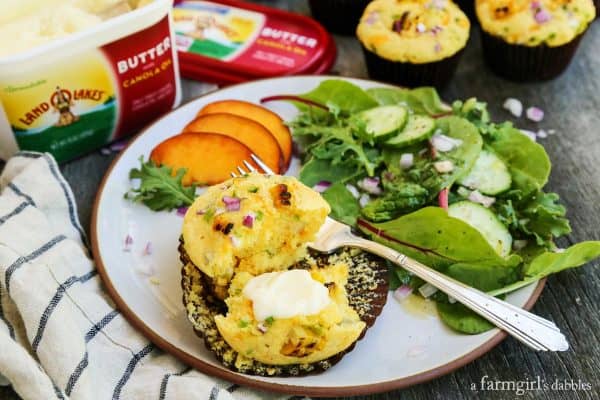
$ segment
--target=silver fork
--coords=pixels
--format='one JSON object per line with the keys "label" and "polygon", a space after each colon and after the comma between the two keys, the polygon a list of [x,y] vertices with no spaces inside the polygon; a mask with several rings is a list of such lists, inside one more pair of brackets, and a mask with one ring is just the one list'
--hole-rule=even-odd
{"label": "silver fork", "polygon": [[[540,351],[566,351],[569,347],[567,340],[554,323],[513,305],[466,285],[416,261],[403,254],[380,244],[357,236],[352,233],[350,227],[328,217],[319,231],[315,240],[309,244],[310,248],[323,253],[330,253],[341,247],[356,247],[389,260],[429,283],[466,306],[499,328],[503,330],[531,348]],[[257,172],[274,175],[273,171],[258,157],[252,153],[252,160],[259,166],[262,171],[258,171],[250,162],[244,160],[244,165],[247,169],[237,166],[237,172],[243,175],[249,172]],[[237,173],[231,172],[232,177],[237,177]]]}

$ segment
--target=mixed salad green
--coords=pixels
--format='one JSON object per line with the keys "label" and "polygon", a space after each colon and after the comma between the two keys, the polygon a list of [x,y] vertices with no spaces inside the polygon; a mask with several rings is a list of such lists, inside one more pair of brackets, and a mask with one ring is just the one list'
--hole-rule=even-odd
{"label": "mixed salad green", "polygon": [[[354,226],[374,240],[391,247],[460,281],[497,296],[501,296],[557,272],[582,265],[600,255],[600,241],[583,242],[560,250],[553,240],[569,233],[571,229],[557,194],[543,191],[552,167],[545,149],[507,122],[500,124],[491,122],[485,104],[473,99],[457,101],[450,107],[443,104],[434,88],[375,88],[364,90],[346,81],[327,80],[314,90],[303,95],[289,98],[301,111],[298,117],[290,124],[295,138],[301,147],[303,158],[300,180],[320,191],[332,207],[332,217]],[[442,293],[423,289],[426,285],[418,278],[397,267],[391,269],[391,287],[405,292],[412,289],[436,300],[441,320],[458,331],[475,334],[490,329],[492,325]]]}

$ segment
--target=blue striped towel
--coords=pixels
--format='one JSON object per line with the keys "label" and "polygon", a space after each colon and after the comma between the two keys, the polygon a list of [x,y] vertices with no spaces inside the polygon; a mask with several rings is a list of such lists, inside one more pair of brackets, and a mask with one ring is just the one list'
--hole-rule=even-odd
{"label": "blue striped towel", "polygon": [[118,311],[103,289],[87,247],[87,239],[77,217],[76,205],[70,188],[62,176],[54,159],[46,154],[23,152],[9,160],[0,178],[0,384],[10,383],[23,399],[208,399],[212,400],[239,399],[277,399],[289,397],[246,389],[205,375],[189,368],[158,349],[132,328]]}

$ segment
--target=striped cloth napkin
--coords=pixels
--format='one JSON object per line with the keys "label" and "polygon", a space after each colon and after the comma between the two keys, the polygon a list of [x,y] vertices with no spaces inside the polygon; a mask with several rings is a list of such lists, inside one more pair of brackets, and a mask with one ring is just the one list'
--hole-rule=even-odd
{"label": "striped cloth napkin", "polygon": [[53,158],[46,154],[21,152],[8,162],[0,178],[0,384],[10,384],[23,399],[176,399],[180,400],[197,399],[223,400],[230,399],[281,399],[289,397],[246,389],[205,375],[187,367],[169,355],[162,352],[131,327],[106,295],[89,254],[86,236],[78,220],[76,206],[72,192]]}

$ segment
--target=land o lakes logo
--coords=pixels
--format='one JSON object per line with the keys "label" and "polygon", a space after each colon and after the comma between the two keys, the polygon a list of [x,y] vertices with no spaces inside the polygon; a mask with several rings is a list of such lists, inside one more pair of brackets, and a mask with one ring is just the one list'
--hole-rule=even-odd
{"label": "land o lakes logo", "polygon": [[48,101],[40,103],[22,116],[19,121],[27,126],[34,124],[37,120],[48,112],[58,113],[58,118],[54,126],[59,127],[67,126],[72,124],[80,119],[71,109],[75,106],[77,101],[88,100],[86,101],[101,102],[105,96],[105,90],[89,89],[83,89],[69,90],[57,86],[55,90],[51,95]]}

